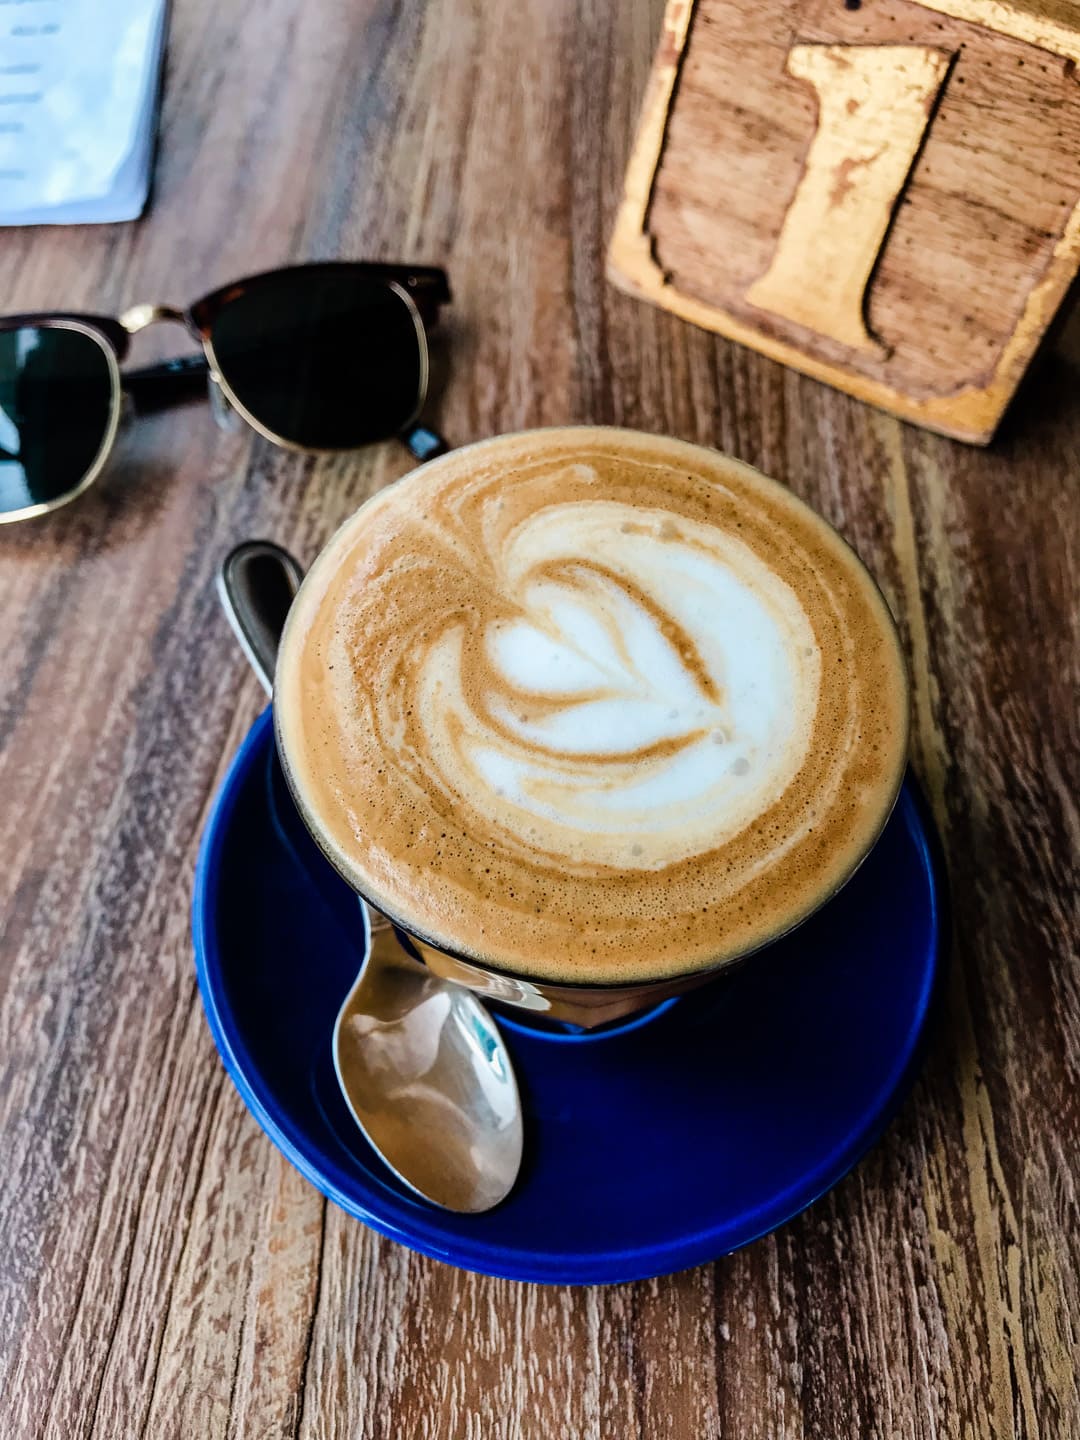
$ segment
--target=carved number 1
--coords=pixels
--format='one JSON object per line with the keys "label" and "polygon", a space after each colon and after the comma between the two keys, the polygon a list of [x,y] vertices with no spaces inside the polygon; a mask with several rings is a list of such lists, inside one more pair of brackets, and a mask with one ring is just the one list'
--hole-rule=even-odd
{"label": "carved number 1", "polygon": [[806,159],[803,176],[788,209],[770,267],[746,292],[749,302],[859,350],[881,353],[881,344],[868,332],[864,317],[864,294],[899,195],[912,166],[952,57],[931,47],[883,46],[797,45],[789,52],[787,69],[793,76],[810,82],[819,100],[818,126]]}

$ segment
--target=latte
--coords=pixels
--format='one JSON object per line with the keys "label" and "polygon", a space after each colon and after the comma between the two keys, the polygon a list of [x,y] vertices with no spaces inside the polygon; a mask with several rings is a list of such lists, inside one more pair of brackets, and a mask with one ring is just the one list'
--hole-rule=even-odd
{"label": "latte", "polygon": [[370,500],[334,537],[305,580],[284,633],[274,691],[279,743],[295,797],[328,856],[356,888],[415,934],[463,956],[540,980],[627,983],[717,966],[788,930],[842,884],[880,831],[895,799],[906,758],[908,687],[894,626],[875,584],[835,531],[781,486],[713,451],[633,432],[591,428],[539,431],[483,442],[435,461]]}

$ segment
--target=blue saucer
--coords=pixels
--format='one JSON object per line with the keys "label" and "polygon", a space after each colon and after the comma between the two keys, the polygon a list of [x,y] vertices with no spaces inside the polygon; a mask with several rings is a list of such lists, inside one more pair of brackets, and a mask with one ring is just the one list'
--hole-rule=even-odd
{"label": "blue saucer", "polygon": [[283,787],[268,711],[255,722],[216,799],[197,862],[193,925],[199,985],[214,1040],[246,1105],[285,1156],[330,1199],[383,1234],[453,1265],[519,1280],[566,1283],[616,1282],[661,1274],[701,1263],[746,1244],[790,1219],[838,1181],[878,1137],[912,1079],[938,970],[943,907],[928,822],[910,781],[874,852],[840,895],[797,931],[714,984],[664,1007],[649,1021],[567,1042],[515,1018],[503,1028],[518,1076],[525,1111],[526,1151],[520,1182],[504,1204],[480,1217],[455,1216],[419,1201],[389,1174],[358,1132],[337,1089],[330,1052],[333,1019],[359,967],[361,938],[356,900],[310,842]]}

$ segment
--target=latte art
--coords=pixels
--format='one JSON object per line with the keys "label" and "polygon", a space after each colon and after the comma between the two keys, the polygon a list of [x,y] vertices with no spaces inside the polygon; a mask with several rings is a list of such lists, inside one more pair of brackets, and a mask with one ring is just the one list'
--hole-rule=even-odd
{"label": "latte art", "polygon": [[370,500],[328,545],[302,587],[284,635],[275,688],[278,737],[292,788],[325,852],[358,889],[419,936],[475,960],[542,979],[619,982],[714,966],[782,932],[841,884],[884,821],[899,785],[906,744],[906,684],[893,627],[874,584],[834,532],[778,485],[710,451],[626,432],[591,429],[539,432],[487,442],[436,461]]}
{"label": "latte art", "polygon": [[483,562],[506,610],[472,636],[466,619],[455,616],[422,646],[416,681],[425,758],[448,792],[459,796],[503,842],[567,862],[651,870],[720,845],[783,792],[805,756],[821,672],[813,631],[795,596],[742,543],[704,525],[610,501],[585,501],[542,509],[523,520]]}

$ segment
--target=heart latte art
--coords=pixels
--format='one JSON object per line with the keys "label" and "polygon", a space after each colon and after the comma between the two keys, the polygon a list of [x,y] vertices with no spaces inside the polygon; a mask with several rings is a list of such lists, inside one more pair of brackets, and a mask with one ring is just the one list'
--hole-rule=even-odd
{"label": "heart latte art", "polygon": [[414,679],[424,759],[448,793],[467,797],[484,823],[522,853],[537,852],[563,863],[650,871],[713,848],[739,830],[786,788],[805,754],[819,683],[820,662],[812,631],[792,593],[741,543],[707,526],[617,500],[582,500],[539,510],[519,523],[498,552],[485,557],[503,611],[477,623],[459,611],[425,634]]}
{"label": "heart latte art", "polygon": [[371,500],[335,537],[306,580],[289,620],[276,679],[275,706],[282,751],[294,791],[328,854],[354,885],[402,923],[435,944],[539,979],[625,981],[714,966],[785,930],[841,884],[880,828],[896,795],[906,745],[906,686],[892,623],[870,578],[833,531],[779,486],[713,452],[626,432],[592,429],[537,432],[484,443],[437,461]]}

